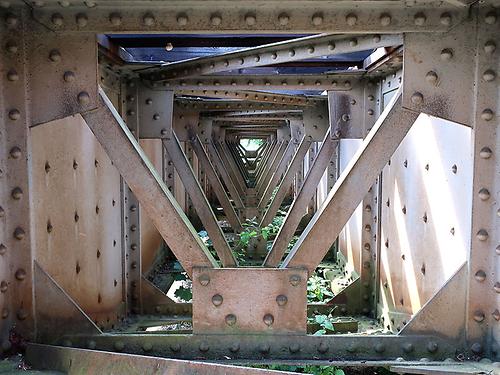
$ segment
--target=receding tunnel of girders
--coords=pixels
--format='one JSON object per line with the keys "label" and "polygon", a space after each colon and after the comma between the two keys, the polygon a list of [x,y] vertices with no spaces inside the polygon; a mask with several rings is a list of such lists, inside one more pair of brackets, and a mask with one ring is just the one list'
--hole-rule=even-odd
{"label": "receding tunnel of girders", "polygon": [[[328,121],[328,92],[350,90],[356,80],[368,72],[383,67],[383,61],[391,61],[396,70],[401,64],[401,37],[396,35],[371,36],[308,35],[112,35],[102,36],[104,44],[121,47],[121,55],[127,67],[140,62],[139,68],[132,68],[142,81],[150,85],[175,92],[174,103],[181,108],[197,108],[199,115],[198,127],[189,125],[185,136],[186,125],[173,123],[173,139],[163,141],[165,151],[172,160],[189,197],[187,214],[201,239],[222,267],[251,266],[279,267],[296,242],[317,209],[313,201],[316,189],[335,154],[336,142],[340,129]],[[359,278],[356,272],[345,268],[345,261],[337,252],[336,242],[332,240],[323,260],[310,279],[308,285],[308,296],[311,309],[318,302],[316,313],[343,315],[340,311],[332,312],[322,306]],[[186,301],[190,300],[190,283],[183,280],[165,282],[159,269],[171,269],[173,259],[166,258],[165,263],[154,269],[149,278],[175,298]],[[317,329],[331,328],[329,321],[313,322]],[[198,172],[194,172],[190,165],[193,160],[196,155]]]}

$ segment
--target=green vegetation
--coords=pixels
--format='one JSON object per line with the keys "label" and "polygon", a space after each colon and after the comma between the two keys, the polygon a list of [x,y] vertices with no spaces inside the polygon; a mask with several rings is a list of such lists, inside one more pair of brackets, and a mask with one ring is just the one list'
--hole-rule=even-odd
{"label": "green vegetation", "polygon": [[308,374],[317,375],[345,375],[345,372],[341,369],[337,368],[333,366],[318,366],[308,365],[304,366],[282,365],[259,365],[250,367],[263,368],[273,370],[287,371],[292,372]]}

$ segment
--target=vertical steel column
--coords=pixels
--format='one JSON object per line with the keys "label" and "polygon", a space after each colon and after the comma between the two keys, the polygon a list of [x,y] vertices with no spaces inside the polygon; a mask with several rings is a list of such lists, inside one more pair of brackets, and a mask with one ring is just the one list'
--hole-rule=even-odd
{"label": "vertical steel column", "polygon": [[469,271],[466,328],[466,336],[471,349],[475,354],[500,357],[500,156],[500,146],[499,103],[500,93],[498,79],[498,74],[500,63],[498,44],[499,16],[494,9],[478,7],[477,28],[475,74],[475,85],[473,111],[473,129],[474,145],[472,225],[471,249],[469,256]]}
{"label": "vertical steel column", "polygon": [[[0,35],[2,52],[0,54],[0,70],[2,74],[0,81],[0,147],[2,151],[0,159],[0,272],[0,337],[8,337],[10,329],[15,327],[16,332],[27,339],[34,339],[34,326],[32,292],[32,245],[30,239],[30,197],[29,178],[30,158],[28,134],[31,120],[28,108],[28,89],[27,82],[30,73],[26,65],[28,49],[25,39],[29,30],[26,20],[27,15],[17,11],[13,13],[4,13],[0,25]],[[11,345],[8,339],[0,343],[2,350],[9,350]]]}

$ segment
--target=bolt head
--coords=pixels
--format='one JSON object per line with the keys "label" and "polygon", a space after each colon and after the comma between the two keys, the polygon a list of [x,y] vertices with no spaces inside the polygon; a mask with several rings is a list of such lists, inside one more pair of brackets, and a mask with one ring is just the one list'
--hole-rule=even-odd
{"label": "bolt head", "polygon": [[245,21],[248,26],[252,26],[255,25],[256,21],[256,19],[255,15],[251,14],[247,14],[245,17]]}
{"label": "bolt head", "polygon": [[490,193],[487,188],[482,188],[478,193],[479,198],[482,200],[488,200],[490,197]]}
{"label": "bolt head", "polygon": [[221,24],[222,20],[222,18],[218,15],[212,15],[210,19],[212,26],[219,26]]}
{"label": "bolt head", "polygon": [[481,118],[485,121],[489,121],[493,118],[494,114],[492,110],[488,108],[486,109],[484,109],[481,114]]}
{"label": "bolt head", "polygon": [[76,22],[78,26],[78,27],[82,28],[87,26],[88,22],[88,18],[86,15],[86,14],[81,13],[76,16]]}
{"label": "bolt head", "polygon": [[188,19],[187,15],[183,14],[179,14],[177,17],[177,21],[178,25],[183,26],[187,25],[188,21]]}
{"label": "bolt head", "polygon": [[151,14],[146,14],[143,18],[143,22],[145,26],[152,26],[154,25],[156,21],[153,15]]}
{"label": "bolt head", "polygon": [[15,121],[20,119],[21,115],[20,111],[16,109],[11,109],[13,110],[10,110],[8,115],[11,120]]}
{"label": "bolt head", "polygon": [[429,71],[426,75],[426,81],[431,84],[434,85],[437,83],[438,77],[437,73],[433,71]]}
{"label": "bolt head", "polygon": [[476,235],[477,239],[481,241],[485,241],[487,240],[489,236],[488,232],[484,229],[480,229],[477,233]]}
{"label": "bolt head", "polygon": [[317,13],[313,15],[311,20],[313,25],[316,26],[320,26],[323,22],[323,15],[321,13]]}
{"label": "bolt head", "polygon": [[56,14],[53,14],[51,20],[53,25],[57,27],[61,27],[63,25],[64,21],[64,20],[62,15],[58,13],[54,13]]}
{"label": "bolt head", "polygon": [[16,70],[12,69],[7,74],[7,79],[10,81],[17,81],[19,80],[19,76]]}
{"label": "bolt head", "polygon": [[443,49],[440,54],[440,57],[442,61],[448,61],[453,57],[453,53],[452,49],[446,48],[447,49]]}
{"label": "bolt head", "polygon": [[350,14],[346,16],[346,23],[350,26],[352,26],[356,25],[357,21],[357,16],[354,14]]}
{"label": "bolt head", "polygon": [[483,147],[480,151],[480,157],[484,159],[489,159],[492,155],[492,150],[488,147]]}
{"label": "bolt head", "polygon": [[88,105],[90,102],[90,95],[85,91],[83,91],[78,94],[77,98],[80,105]]}
{"label": "bolt head", "polygon": [[450,13],[443,13],[440,18],[440,23],[445,26],[450,26],[452,22],[452,17]]}
{"label": "bolt head", "polygon": [[391,22],[391,16],[389,14],[385,13],[380,16],[380,24],[383,26],[389,26]]}
{"label": "bolt head", "polygon": [[114,26],[120,26],[122,22],[122,18],[120,14],[118,13],[111,13],[109,19],[110,23]]}
{"label": "bolt head", "polygon": [[285,13],[281,13],[278,17],[279,24],[282,26],[286,26],[289,22],[289,16]]}
{"label": "bolt head", "polygon": [[494,80],[496,78],[496,74],[494,70],[488,69],[483,74],[483,78],[484,80],[489,82]]}
{"label": "bolt head", "polygon": [[477,281],[482,282],[486,279],[486,274],[483,270],[479,270],[475,273],[474,277]]}
{"label": "bolt head", "polygon": [[414,16],[414,22],[416,26],[421,26],[425,25],[426,21],[426,17],[423,13],[419,13]]}
{"label": "bolt head", "polygon": [[428,343],[426,347],[428,352],[433,353],[435,353],[436,352],[438,348],[438,344],[436,342],[432,342],[432,341]]}

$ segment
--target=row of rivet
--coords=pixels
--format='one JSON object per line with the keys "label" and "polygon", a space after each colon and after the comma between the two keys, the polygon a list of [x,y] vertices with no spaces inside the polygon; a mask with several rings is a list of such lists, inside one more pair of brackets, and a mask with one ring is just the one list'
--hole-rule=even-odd
{"label": "row of rivet", "polygon": [[[322,11],[317,11],[310,16],[309,21],[312,26],[318,27],[328,22],[334,22],[340,25],[340,20],[336,19],[335,15],[326,15]],[[394,15],[389,12],[383,12],[375,16],[370,14],[370,18],[378,19],[378,22],[381,27],[388,27],[394,23]],[[343,16],[343,21],[346,26],[353,27],[364,24],[360,19],[360,15],[355,12],[350,12]],[[424,11],[417,11],[412,18],[412,22],[415,26],[423,28],[428,25],[428,18]],[[291,27],[293,18],[286,12],[277,13],[276,20],[276,25],[283,27]],[[259,27],[256,11],[249,11],[242,17],[247,27]],[[141,17],[142,24],[147,27],[154,27],[158,22],[153,12],[144,12]],[[208,16],[208,21],[212,27],[220,27],[223,23],[224,19],[221,12],[215,11]],[[110,24],[115,27],[120,27],[123,23],[123,15],[119,12],[110,12],[107,18]],[[90,17],[84,12],[79,12],[73,16],[78,27],[83,28],[87,26]],[[175,19],[178,26],[185,27],[191,22],[188,14],[184,12],[180,12],[175,15]],[[449,12],[442,12],[439,17],[439,23],[447,28],[453,24],[453,15]],[[64,17],[61,13],[55,12],[50,16],[50,20],[53,26],[59,28],[63,26],[65,21]],[[7,14],[5,21],[10,26],[17,24],[17,17],[12,14]],[[491,16],[487,15],[486,20],[490,21]],[[228,19],[233,22],[233,17]],[[401,23],[398,19],[395,23]]]}

